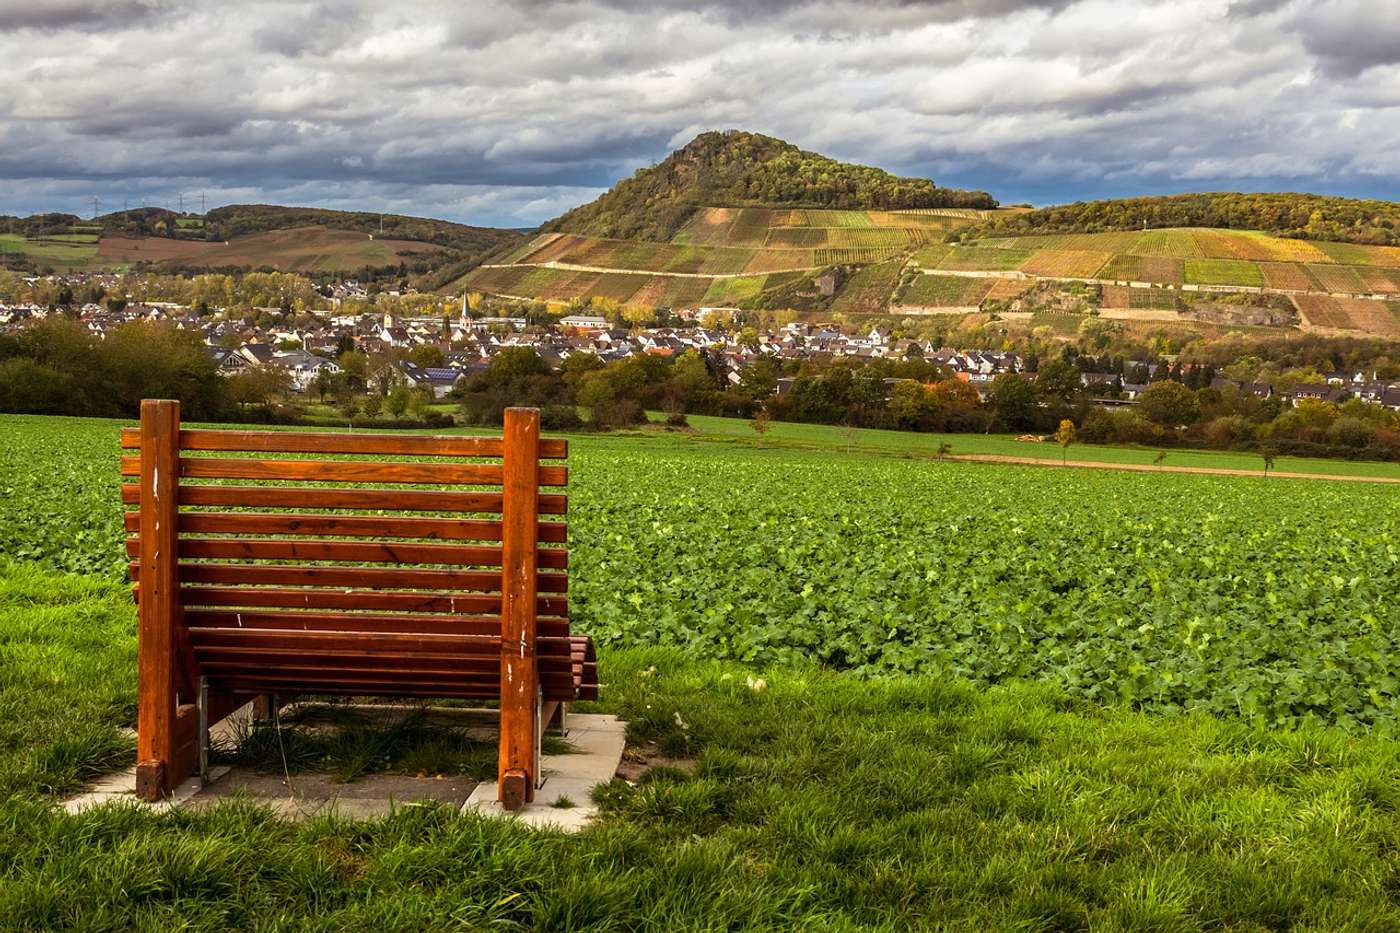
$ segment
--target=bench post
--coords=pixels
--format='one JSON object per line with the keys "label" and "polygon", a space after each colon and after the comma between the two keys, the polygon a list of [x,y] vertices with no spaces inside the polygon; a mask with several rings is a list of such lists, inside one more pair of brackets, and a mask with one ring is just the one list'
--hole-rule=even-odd
{"label": "bench post", "polygon": [[138,641],[139,671],[138,702],[137,795],[146,800],[162,799],[184,776],[177,761],[178,665],[179,583],[177,573],[177,543],[180,409],[178,400],[142,400],[140,430],[140,587]]}
{"label": "bench post", "polygon": [[508,408],[504,415],[502,555],[502,615],[501,626],[500,743],[498,769],[498,799],[506,810],[517,810],[533,799],[539,776],[539,680],[536,654],[537,538],[539,431],[539,411],[527,408]]}

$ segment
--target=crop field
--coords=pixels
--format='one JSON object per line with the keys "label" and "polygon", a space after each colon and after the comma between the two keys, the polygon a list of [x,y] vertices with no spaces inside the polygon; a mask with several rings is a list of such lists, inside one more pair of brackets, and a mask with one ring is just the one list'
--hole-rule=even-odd
{"label": "crop field", "polygon": [[1018,269],[1032,255],[1031,251],[1010,248],[996,249],[977,246],[954,246],[935,267],[942,270],[965,271],[1010,271]]}
{"label": "crop field", "polygon": [[[904,292],[900,305],[915,307],[976,307],[986,297],[995,284],[1003,280],[988,278],[974,278],[920,274]],[[1024,282],[1028,286],[1034,283]]]}
{"label": "crop field", "polygon": [[832,312],[853,313],[879,313],[886,309],[900,274],[901,264],[897,262],[887,262],[864,267],[850,276],[836,296],[831,307]]}
{"label": "crop field", "polygon": [[1100,306],[1107,309],[1155,310],[1176,311],[1180,293],[1173,289],[1159,288],[1131,288],[1124,286],[1109,285],[1102,288]]}
{"label": "crop field", "polygon": [[92,264],[97,256],[96,239],[85,235],[80,239],[60,239],[56,237],[48,237],[41,239],[29,239],[17,234],[0,234],[0,254],[15,254],[25,256],[37,262],[51,265],[57,268],[80,268]]}
{"label": "crop field", "polygon": [[1307,266],[1299,263],[1262,262],[1258,264],[1263,277],[1264,283],[1267,287],[1274,288],[1306,291],[1322,289],[1321,283],[1309,272]]}
{"label": "crop field", "polygon": [[1306,267],[1312,276],[1317,279],[1325,291],[1346,294],[1355,294],[1370,291],[1354,266],[1314,264]]}
{"label": "crop field", "polygon": [[827,248],[814,250],[814,257],[818,266],[825,266],[841,264],[864,264],[882,262],[896,258],[904,251],[900,248],[883,247],[879,248]]}
{"label": "crop field", "polygon": [[1396,269],[1376,267],[1357,267],[1356,271],[1370,293],[1400,294],[1400,269]]}
{"label": "crop field", "polygon": [[1177,310],[1180,293],[1175,290],[1159,288],[1128,288],[1128,303],[1127,307],[1131,309],[1158,310],[1173,311]]}
{"label": "crop field", "polygon": [[1016,298],[1033,288],[1036,284],[1034,280],[1015,278],[997,278],[989,280],[992,284],[985,297],[988,300],[1006,300]]}
{"label": "crop field", "polygon": [[763,291],[766,279],[764,275],[755,275],[716,279],[712,280],[702,299],[703,306],[716,306],[727,307],[739,305],[755,298]]}
{"label": "crop field", "polygon": [[916,265],[925,269],[932,269],[938,266],[953,248],[950,244],[931,244],[920,247],[912,254],[911,261]]}
{"label": "crop field", "polygon": [[1393,312],[1393,304],[1379,300],[1339,298],[1319,295],[1298,295],[1291,298],[1304,321],[1311,327],[1318,328],[1356,331],[1384,336],[1400,336],[1400,320]]}
{"label": "crop field", "polygon": [[[578,626],[608,646],[671,645],[707,656],[780,664],[811,660],[860,672],[941,670],[989,683],[1012,676],[1051,681],[1093,700],[1116,699],[1159,710],[1201,709],[1277,724],[1309,720],[1397,724],[1400,688],[1384,659],[1400,650],[1400,629],[1382,622],[1400,617],[1399,499],[1391,487],[1169,474],[1151,476],[842,456],[834,452],[752,449],[663,439],[608,437],[576,440],[571,485],[570,545]],[[120,579],[124,564],[117,470],[117,421],[0,416],[5,482],[0,550],[12,559]],[[840,445],[837,429],[817,429]]]}
{"label": "crop field", "polygon": [[1184,275],[1186,284],[1215,285],[1230,285],[1262,287],[1265,279],[1256,263],[1234,260],[1209,259],[1211,260],[1189,259],[1185,261]]}
{"label": "crop field", "polygon": [[128,263],[141,262],[179,264],[212,268],[269,268],[290,272],[324,272],[351,271],[368,266],[394,265],[422,254],[436,251],[441,248],[428,242],[372,238],[364,233],[312,226],[270,231],[236,238],[226,243],[153,237],[143,238],[104,236],[98,245],[97,256],[101,261]]}
{"label": "crop field", "polygon": [[1020,265],[1020,271],[1039,276],[1056,277],[1091,278],[1109,261],[1111,254],[1100,251],[1047,250],[1035,251],[1027,260]]}
{"label": "crop field", "polygon": [[1400,247],[1356,244],[1332,242],[1320,242],[1315,245],[1336,263],[1350,265],[1376,265],[1400,269]]}
{"label": "crop field", "polygon": [[969,225],[973,218],[944,215],[906,214],[902,212],[711,207],[699,209],[672,240],[675,244],[716,247],[779,248],[808,249],[826,247],[848,248],[903,247],[940,240],[950,231]]}
{"label": "crop field", "polygon": [[1143,282],[1162,284],[1181,284],[1184,279],[1184,260],[1165,257],[1151,257],[1123,254],[1116,254],[1097,275],[1098,278],[1116,281]]}

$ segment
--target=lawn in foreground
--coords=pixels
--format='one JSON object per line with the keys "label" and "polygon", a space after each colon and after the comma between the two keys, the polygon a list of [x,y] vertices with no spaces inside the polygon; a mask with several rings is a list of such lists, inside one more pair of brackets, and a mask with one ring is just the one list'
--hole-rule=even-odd
{"label": "lawn in foreground", "polygon": [[[6,651],[31,640],[69,641],[43,664],[7,670],[0,728],[8,755],[31,763],[0,775],[0,914],[7,929],[534,929],[538,930],[733,929],[1207,929],[1381,930],[1400,925],[1400,742],[1386,735],[1350,735],[1316,726],[1275,733],[1205,716],[1157,717],[1088,704],[1048,687],[1014,683],[980,691],[955,679],[927,676],[862,679],[799,665],[770,669],[694,659],[672,649],[603,652],[604,708],[630,720],[629,740],[674,757],[680,766],[655,768],[634,786],[618,781],[602,789],[603,818],[578,837],[539,833],[436,806],[406,806],[385,821],[288,824],[248,802],[163,817],[114,806],[71,817],[51,809],[44,792],[112,761],[111,735],[131,718],[131,633],[116,631],[116,587],[10,568],[0,599],[43,607],[43,625],[23,630],[13,612],[0,615]],[[23,724],[38,704],[49,711],[43,729]]]}

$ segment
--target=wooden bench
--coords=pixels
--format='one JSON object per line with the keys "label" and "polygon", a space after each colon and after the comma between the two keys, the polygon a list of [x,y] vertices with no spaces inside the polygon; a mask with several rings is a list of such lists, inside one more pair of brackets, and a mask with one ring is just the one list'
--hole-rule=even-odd
{"label": "wooden bench", "polygon": [[503,437],[359,434],[181,429],[178,401],[145,400],[139,427],[121,431],[123,491],[128,554],[139,608],[138,794],[157,800],[196,772],[205,776],[208,727],[255,698],[274,703],[299,694],[494,699],[500,704],[499,797],[506,809],[517,809],[532,799],[539,783],[540,732],[574,700],[597,698],[596,664],[590,639],[569,632],[566,589],[565,465],[567,441],[540,438],[538,410],[509,409]]}

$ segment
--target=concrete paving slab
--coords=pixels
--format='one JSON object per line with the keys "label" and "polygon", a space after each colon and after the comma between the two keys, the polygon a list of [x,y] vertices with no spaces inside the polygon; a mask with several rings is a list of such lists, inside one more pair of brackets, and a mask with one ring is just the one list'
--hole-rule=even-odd
{"label": "concrete paving slab", "polygon": [[[564,738],[575,750],[573,754],[543,755],[541,762],[543,785],[536,790],[536,799],[514,814],[503,809],[497,800],[498,790],[496,782],[484,782],[477,787],[463,807],[463,813],[473,811],[488,816],[518,820],[528,825],[544,828],[548,826],[573,833],[584,828],[598,810],[591,797],[594,788],[611,780],[619,767],[625,745],[625,723],[610,715],[596,714],[573,714],[568,717]],[[573,806],[565,808],[556,805],[565,797]]]}
{"label": "concrete paving slab", "polygon": [[[166,802],[148,803],[135,797],[135,766],[99,779],[89,789],[62,802],[68,813],[112,802],[124,802],[162,812],[178,807],[202,808],[235,798],[250,799],[289,819],[304,819],[325,811],[355,819],[384,817],[395,808],[419,801],[438,801],[485,814],[514,818],[535,826],[551,826],[569,831],[581,830],[597,811],[590,798],[593,788],[614,778],[625,748],[625,723],[610,715],[570,714],[563,737],[572,753],[544,755],[541,762],[543,784],[537,791],[536,800],[518,814],[507,814],[499,807],[495,782],[479,784],[461,776],[420,777],[398,774],[371,774],[343,783],[326,774],[302,773],[289,776],[218,765],[211,769],[211,781],[202,787],[198,777],[183,782]],[[436,720],[494,741],[498,713],[474,708],[432,708],[403,704],[357,704],[352,708],[383,718],[425,713]],[[210,732],[212,743],[230,748],[250,725],[253,710],[248,706]],[[565,797],[571,806],[557,806]],[[284,723],[290,711],[283,710]]]}

